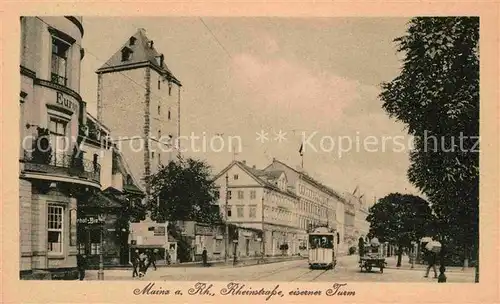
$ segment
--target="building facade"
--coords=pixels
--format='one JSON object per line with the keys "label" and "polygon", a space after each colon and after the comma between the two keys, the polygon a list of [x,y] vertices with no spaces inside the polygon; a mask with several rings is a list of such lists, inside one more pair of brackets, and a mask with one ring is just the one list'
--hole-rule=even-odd
{"label": "building facade", "polygon": [[97,101],[97,119],[109,127],[126,160],[130,165],[132,174],[141,184],[149,195],[149,187],[146,182],[148,177],[157,172],[159,165],[167,163],[175,158],[178,152],[178,141],[180,133],[180,105],[181,83],[168,68],[163,55],[154,48],[154,41],[148,38],[144,29],[139,29],[135,34],[131,36],[113,56],[96,72],[98,76]]}
{"label": "building facade", "polygon": [[77,232],[77,207],[90,189],[100,189],[100,164],[80,158],[81,154],[74,153],[78,148],[79,125],[85,112],[85,106],[80,94],[80,66],[84,53],[81,43],[84,32],[81,17],[68,16],[64,17],[21,17],[21,42],[20,63],[21,81],[20,104],[20,135],[21,143],[19,152],[20,210],[20,277],[57,278],[76,278]]}
{"label": "building facade", "polygon": [[288,178],[289,188],[298,198],[297,209],[297,216],[298,228],[302,231],[300,237],[300,247],[305,249],[307,246],[307,231],[317,226],[323,225],[334,229],[338,232],[341,243],[343,242],[344,229],[343,224],[343,218],[337,218],[337,210],[343,209],[344,199],[337,192],[314,179],[301,170],[297,170],[274,158],[273,162],[263,170],[266,171],[283,170]]}
{"label": "building facade", "polygon": [[[218,204],[227,222],[243,228],[256,229],[261,231],[260,235],[248,233],[238,241],[236,251],[244,256],[248,254],[264,254],[269,256],[298,254],[300,245],[299,238],[304,232],[299,228],[297,211],[298,196],[290,190],[288,178],[284,171],[276,170],[264,171],[248,166],[245,161],[233,161],[213,179],[220,190]],[[252,245],[257,238],[262,242],[261,247],[258,251],[253,249],[256,245]]]}

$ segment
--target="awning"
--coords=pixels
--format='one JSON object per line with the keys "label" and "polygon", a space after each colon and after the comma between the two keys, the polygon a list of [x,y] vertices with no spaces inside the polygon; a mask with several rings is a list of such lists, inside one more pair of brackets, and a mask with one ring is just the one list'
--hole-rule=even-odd
{"label": "awning", "polygon": [[87,202],[82,202],[82,207],[101,208],[124,208],[120,200],[119,200],[115,197],[110,195],[106,195],[103,193],[99,191],[99,192],[95,193],[91,196],[89,198]]}

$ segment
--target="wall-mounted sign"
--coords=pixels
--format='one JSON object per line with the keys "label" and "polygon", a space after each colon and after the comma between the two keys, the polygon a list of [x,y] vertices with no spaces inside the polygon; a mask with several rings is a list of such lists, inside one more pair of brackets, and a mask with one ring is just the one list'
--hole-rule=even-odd
{"label": "wall-mounted sign", "polygon": [[60,92],[57,92],[57,96],[56,101],[57,104],[74,112],[76,112],[78,108],[78,105],[75,99],[72,97],[67,96]]}
{"label": "wall-mounted sign", "polygon": [[101,224],[105,223],[106,217],[106,215],[100,215],[96,216],[87,216],[76,219],[79,224],[92,225],[97,224]]}
{"label": "wall-mounted sign", "polygon": [[70,246],[76,246],[77,244],[77,210],[75,209],[71,209],[69,218],[70,220]]}

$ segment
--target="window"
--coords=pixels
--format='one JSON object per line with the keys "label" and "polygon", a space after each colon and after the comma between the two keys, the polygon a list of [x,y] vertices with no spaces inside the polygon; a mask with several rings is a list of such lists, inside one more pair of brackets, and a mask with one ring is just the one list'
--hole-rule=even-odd
{"label": "window", "polygon": [[151,152],[151,156],[153,160],[155,156],[154,152]]}
{"label": "window", "polygon": [[256,218],[256,211],[257,207],[255,206],[250,206],[249,213],[249,217],[252,218]]}
{"label": "window", "polygon": [[158,79],[158,87],[157,85],[158,89],[159,91],[161,87],[161,81],[162,80]]}
{"label": "window", "polygon": [[168,112],[168,120],[171,120],[171,111],[169,107]]}
{"label": "window", "polygon": [[227,216],[230,217],[231,217],[232,213],[232,207],[231,205],[227,205]]}
{"label": "window", "polygon": [[157,110],[158,115],[161,115],[161,107],[162,106],[158,105]]}
{"label": "window", "polygon": [[101,252],[101,234],[100,230],[96,229],[92,229],[94,230],[90,230],[90,255],[99,255]]}
{"label": "window", "polygon": [[132,50],[127,47],[126,47],[122,49],[121,54],[122,52],[122,56],[121,60],[124,61],[129,61],[131,59],[132,51]]}
{"label": "window", "polygon": [[243,199],[244,197],[244,192],[241,190],[239,190],[238,193],[238,199]]}
{"label": "window", "polygon": [[232,197],[232,191],[228,190],[230,191],[227,191],[227,195],[228,199],[231,199]]}
{"label": "window", "polygon": [[214,253],[218,253],[222,252],[223,246],[222,248],[223,244],[223,240],[219,239],[217,239],[216,238],[215,243]]}
{"label": "window", "polygon": [[218,190],[214,193],[215,199],[220,199],[220,190]]}
{"label": "window", "polygon": [[172,86],[172,84],[169,80],[168,84],[168,88],[169,96],[171,96]]}
{"label": "window", "polygon": [[237,217],[241,218],[244,217],[244,207],[242,206],[237,206]]}
{"label": "window", "polygon": [[66,134],[67,122],[61,119],[54,117],[50,117],[49,123],[49,127],[51,147],[53,151],[51,164],[55,166],[64,166],[65,164],[64,154],[67,150],[66,146],[67,142]]}
{"label": "window", "polygon": [[233,177],[234,180],[238,180],[238,174],[235,174]]}
{"label": "window", "polygon": [[66,86],[67,84],[67,61],[70,45],[68,42],[66,42],[59,38],[52,36],[52,46],[51,69],[51,81],[58,84]]}
{"label": "window", "polygon": [[256,199],[256,191],[255,190],[251,190],[250,193],[250,199]]}
{"label": "window", "polygon": [[63,253],[63,216],[64,208],[60,206],[49,205],[47,215],[48,213],[48,218],[47,227],[48,233],[47,237],[48,249],[47,247],[49,253]]}

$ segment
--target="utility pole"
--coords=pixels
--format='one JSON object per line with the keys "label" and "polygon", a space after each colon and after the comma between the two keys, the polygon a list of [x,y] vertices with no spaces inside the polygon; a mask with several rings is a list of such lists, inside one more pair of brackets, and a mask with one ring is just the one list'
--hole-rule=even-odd
{"label": "utility pole", "polygon": [[227,263],[228,262],[229,236],[228,215],[228,196],[229,192],[228,187],[228,181],[229,179],[228,172],[226,172],[226,178],[225,176],[226,182],[225,201],[225,236],[226,234],[225,243],[225,263]]}
{"label": "utility pole", "polygon": [[265,238],[264,221],[264,201],[265,189],[263,192],[261,211],[261,215],[262,229],[262,259],[264,259],[265,255]]}

